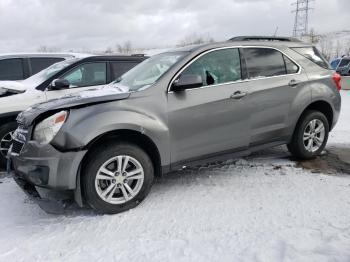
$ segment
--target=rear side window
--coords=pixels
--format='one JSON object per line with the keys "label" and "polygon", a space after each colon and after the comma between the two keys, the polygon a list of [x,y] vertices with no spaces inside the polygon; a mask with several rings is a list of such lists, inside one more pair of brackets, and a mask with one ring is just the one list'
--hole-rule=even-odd
{"label": "rear side window", "polygon": [[342,59],[339,65],[339,67],[343,67],[349,65],[350,61],[350,59],[345,58],[343,59]]}
{"label": "rear side window", "polygon": [[284,54],[283,56],[285,62],[286,70],[287,75],[288,74],[294,74],[298,72],[299,71],[299,67],[292,61],[287,57]]}
{"label": "rear side window", "polygon": [[111,62],[112,69],[112,73],[113,79],[117,79],[118,78],[135,66],[139,63],[137,62]]}
{"label": "rear side window", "polygon": [[298,47],[296,48],[291,48],[295,51],[303,56],[321,67],[326,69],[330,69],[330,67],[328,63],[318,50],[314,47]]}
{"label": "rear side window", "polygon": [[[249,79],[253,78],[268,77],[282,75],[286,74],[286,67],[284,58],[282,54],[278,51],[274,49],[266,48],[243,48],[242,50],[244,55],[248,76]],[[292,65],[289,67],[293,67]]]}
{"label": "rear side window", "polygon": [[22,59],[18,58],[14,58],[16,59],[8,59],[0,60],[0,80],[23,80],[24,76],[23,69],[23,64]]}
{"label": "rear side window", "polygon": [[65,60],[62,58],[43,58],[39,57],[41,58],[30,58],[31,72],[32,76],[33,75],[46,68],[53,64]]}

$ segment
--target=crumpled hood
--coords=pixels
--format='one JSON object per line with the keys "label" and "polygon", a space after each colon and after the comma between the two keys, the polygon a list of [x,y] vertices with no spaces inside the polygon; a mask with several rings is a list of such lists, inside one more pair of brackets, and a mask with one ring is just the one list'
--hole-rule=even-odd
{"label": "crumpled hood", "polygon": [[47,102],[37,104],[30,107],[18,115],[17,120],[20,124],[27,127],[31,125],[36,118],[42,114],[51,111],[55,111],[61,109],[67,109],[81,106],[86,105],[91,105],[100,103],[104,103],[128,98],[131,94],[127,90],[115,87],[105,86],[107,87],[98,88],[85,91],[66,96],[56,99],[51,100]]}

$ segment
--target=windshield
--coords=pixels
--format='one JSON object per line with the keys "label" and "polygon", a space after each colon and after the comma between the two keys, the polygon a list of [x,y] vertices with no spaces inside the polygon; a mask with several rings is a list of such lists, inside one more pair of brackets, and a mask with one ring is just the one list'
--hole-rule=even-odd
{"label": "windshield", "polygon": [[163,75],[178,61],[188,52],[169,52],[156,55],[144,61],[123,75],[115,81],[110,84],[113,85],[118,83],[118,85],[126,87],[131,91],[136,91],[142,88],[143,89],[153,84]]}
{"label": "windshield", "polygon": [[39,85],[49,79],[49,78],[63,69],[77,61],[79,59],[69,59],[71,60],[66,60],[56,63],[45,69],[21,82],[22,83],[26,85],[34,86],[35,87]]}

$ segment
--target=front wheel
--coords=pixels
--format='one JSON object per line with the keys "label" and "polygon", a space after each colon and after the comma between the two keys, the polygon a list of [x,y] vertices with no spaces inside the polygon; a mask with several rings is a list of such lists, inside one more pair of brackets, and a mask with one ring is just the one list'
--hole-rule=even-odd
{"label": "front wheel", "polygon": [[304,113],[300,119],[293,134],[292,141],[288,144],[288,148],[292,155],[300,159],[311,159],[318,155],[322,152],[326,145],[328,139],[329,131],[329,124],[327,119],[324,114],[318,111],[310,110]]}
{"label": "front wheel", "polygon": [[150,190],[153,183],[154,175],[154,168],[151,159],[142,149],[135,145],[126,143],[116,143],[109,145],[100,147],[90,152],[86,160],[86,164],[83,170],[82,179],[83,192],[85,199],[90,206],[99,212],[113,214],[128,210],[136,206],[146,197]]}

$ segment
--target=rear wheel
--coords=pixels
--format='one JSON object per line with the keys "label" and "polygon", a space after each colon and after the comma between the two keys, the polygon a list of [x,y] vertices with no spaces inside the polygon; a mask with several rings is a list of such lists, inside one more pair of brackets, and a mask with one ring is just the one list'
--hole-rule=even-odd
{"label": "rear wheel", "polygon": [[292,141],[288,144],[288,148],[292,155],[298,158],[303,159],[309,159],[313,158],[321,153],[325,147],[328,139],[329,131],[329,126],[328,121],[324,114],[318,111],[309,110],[304,113],[300,119],[293,134]]}
{"label": "rear wheel", "polygon": [[153,183],[154,175],[154,170],[152,162],[148,155],[140,148],[133,144],[121,143],[117,143],[98,148],[89,153],[84,170],[82,175],[83,191],[85,199],[90,206],[99,212],[113,214],[128,210],[136,206],[146,197],[150,190]]}
{"label": "rear wheel", "polygon": [[10,122],[0,127],[0,168],[5,168],[6,166],[7,159],[6,157],[9,149],[12,143],[12,138],[13,134],[17,127],[17,123],[15,122]]}

